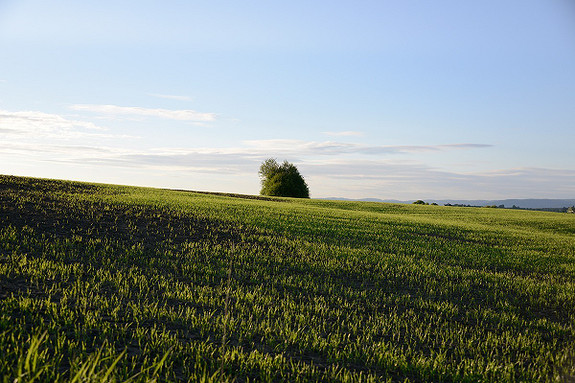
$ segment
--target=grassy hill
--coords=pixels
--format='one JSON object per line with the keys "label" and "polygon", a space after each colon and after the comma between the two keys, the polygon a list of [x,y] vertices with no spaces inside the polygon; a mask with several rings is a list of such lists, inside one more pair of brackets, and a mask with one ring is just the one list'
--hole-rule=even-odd
{"label": "grassy hill", "polygon": [[481,381],[565,381],[575,374],[575,215],[540,212],[315,200],[282,199],[200,193],[0,176],[0,374],[4,381],[144,381],[155,378],[159,381],[339,381],[343,382],[420,381],[472,382]]}

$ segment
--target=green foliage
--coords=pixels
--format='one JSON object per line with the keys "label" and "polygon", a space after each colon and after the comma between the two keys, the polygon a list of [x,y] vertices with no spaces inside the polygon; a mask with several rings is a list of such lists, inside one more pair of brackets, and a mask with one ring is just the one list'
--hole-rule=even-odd
{"label": "green foliage", "polygon": [[259,173],[262,184],[261,195],[303,198],[309,198],[309,191],[308,186],[296,167],[285,160],[280,166],[275,159],[267,159],[260,167]]}
{"label": "green foliage", "polygon": [[427,205],[429,204],[422,200],[418,200],[416,201],[415,201],[411,204],[422,205]]}
{"label": "green foliage", "polygon": [[575,219],[567,214],[504,209],[491,209],[312,200],[253,199],[196,193],[0,176],[0,374],[2,382],[135,381],[220,381],[457,382],[566,382],[575,372]]}

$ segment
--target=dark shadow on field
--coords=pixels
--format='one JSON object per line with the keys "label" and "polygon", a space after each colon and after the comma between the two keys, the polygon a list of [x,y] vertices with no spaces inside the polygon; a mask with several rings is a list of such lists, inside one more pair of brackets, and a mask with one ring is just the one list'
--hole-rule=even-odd
{"label": "dark shadow on field", "polygon": [[71,203],[49,197],[32,200],[16,201],[8,196],[0,193],[0,213],[3,217],[0,228],[10,225],[17,228],[28,227],[40,233],[58,238],[69,238],[75,235],[89,238],[102,238],[120,242],[125,245],[138,245],[147,250],[156,248],[167,243],[174,245],[190,242],[207,240],[225,242],[238,242],[246,228],[239,229],[221,221],[171,212],[167,210],[138,206],[127,206],[85,201]]}
{"label": "dark shadow on field", "polygon": [[72,194],[84,194],[82,195],[101,193],[106,189],[99,185],[69,181],[20,177],[14,176],[0,175],[0,193],[8,193],[15,194],[20,196],[28,194],[40,195],[59,194],[67,193]]}

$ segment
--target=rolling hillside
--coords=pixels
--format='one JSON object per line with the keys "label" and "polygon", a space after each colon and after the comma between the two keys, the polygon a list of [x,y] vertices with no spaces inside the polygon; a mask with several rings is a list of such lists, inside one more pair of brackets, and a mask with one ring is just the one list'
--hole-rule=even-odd
{"label": "rolling hillside", "polygon": [[0,374],[4,381],[149,381],[256,381],[425,382],[567,381],[575,376],[575,215],[542,212],[393,204],[224,195],[0,176],[0,351]]}

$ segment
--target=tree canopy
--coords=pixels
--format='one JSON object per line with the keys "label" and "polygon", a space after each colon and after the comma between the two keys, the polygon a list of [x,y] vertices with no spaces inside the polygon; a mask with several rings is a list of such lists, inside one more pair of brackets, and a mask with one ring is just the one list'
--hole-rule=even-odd
{"label": "tree canopy", "polygon": [[280,165],[275,159],[271,158],[264,161],[260,166],[259,175],[261,179],[262,187],[260,194],[262,195],[303,198],[309,198],[309,189],[304,179],[299,172],[295,165],[285,161]]}

